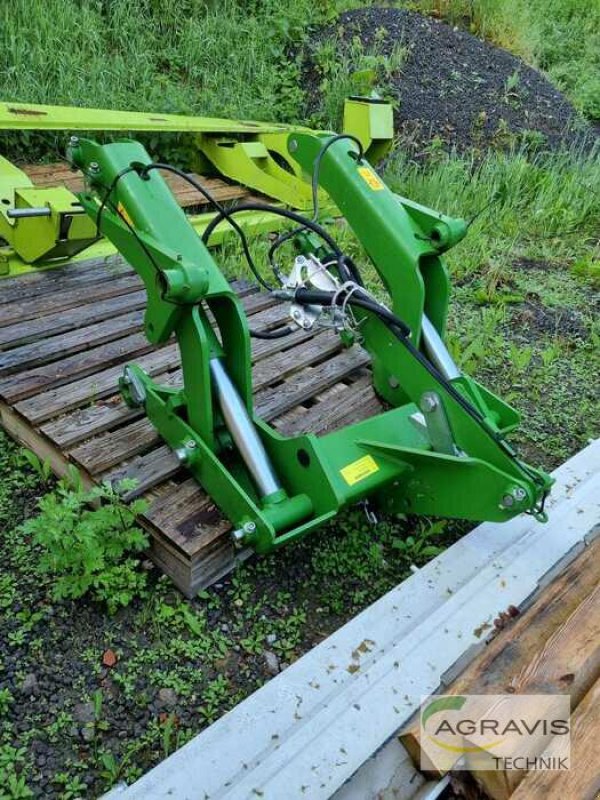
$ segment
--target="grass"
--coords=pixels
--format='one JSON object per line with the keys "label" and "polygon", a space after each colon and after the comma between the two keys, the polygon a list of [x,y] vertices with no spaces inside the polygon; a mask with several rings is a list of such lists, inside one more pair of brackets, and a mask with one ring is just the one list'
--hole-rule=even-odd
{"label": "grass", "polygon": [[[275,0],[247,2],[199,0],[112,0],[100,3],[89,0],[49,0],[43,3],[16,0],[0,7],[0,82],[3,100],[166,112],[247,119],[296,121],[301,108],[302,95],[297,81],[298,67],[286,57],[288,46],[304,37],[308,25],[326,21],[335,11],[335,2],[302,0],[284,6]],[[5,135],[7,153],[21,156],[27,149],[29,158],[44,155],[44,142],[61,142],[55,137]]]}
{"label": "grass", "polygon": [[[357,36],[347,47],[340,50],[335,39],[329,38],[320,42],[312,49],[311,57],[320,75],[319,91],[321,98],[320,106],[317,112],[312,115],[311,124],[329,130],[339,130],[342,121],[344,102],[345,98],[355,95],[368,95],[373,91],[377,91],[385,96],[385,87],[400,69],[406,57],[406,49],[401,42],[396,42],[390,54],[384,54],[382,46],[385,37],[383,34],[368,50]],[[381,33],[386,34],[382,28]]]}

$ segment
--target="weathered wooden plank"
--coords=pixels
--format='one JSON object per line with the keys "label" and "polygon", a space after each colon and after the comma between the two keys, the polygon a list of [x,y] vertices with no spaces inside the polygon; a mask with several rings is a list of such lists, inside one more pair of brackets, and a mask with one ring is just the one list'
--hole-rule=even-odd
{"label": "weathered wooden plank", "polygon": [[[600,676],[588,691],[573,713],[571,718],[570,771],[541,770],[529,772],[512,795],[510,800],[596,800],[600,795],[600,748],[599,744],[600,722]],[[542,755],[544,759],[558,758],[568,754],[568,746],[565,741],[565,736],[554,738]]]}
{"label": "weathered wooden plank", "polygon": [[8,325],[22,320],[31,319],[78,307],[83,304],[96,302],[111,297],[132,292],[139,291],[141,284],[140,279],[135,273],[100,282],[92,281],[93,289],[88,286],[81,286],[74,290],[55,292],[48,295],[43,295],[29,299],[22,296],[20,300],[16,300],[2,305],[0,313],[0,326]]}
{"label": "weathered wooden plank", "polygon": [[297,435],[308,432],[323,435],[351,423],[381,412],[382,404],[373,391],[371,376],[358,369],[355,374],[358,378],[352,385],[338,384],[322,397],[320,401],[308,409],[299,406],[288,414],[282,416],[273,423],[278,430],[288,436]]}
{"label": "weathered wooden plank", "polygon": [[[127,406],[120,395],[114,395],[89,406],[78,409],[41,426],[41,430],[52,441],[63,449],[71,448],[76,444],[106,431],[115,429],[125,423],[144,416],[144,409],[132,409]],[[171,372],[161,372],[153,376],[160,385],[167,386],[181,386],[183,382],[182,370],[178,369]]]}
{"label": "weathered wooden plank", "polygon": [[356,348],[341,353],[325,361],[317,366],[308,368],[292,375],[282,385],[268,389],[258,394],[256,399],[258,414],[268,421],[273,419],[294,407],[310,399],[320,392],[346,377],[359,368],[369,362],[369,358],[365,351]]}
{"label": "weathered wooden plank", "polygon": [[[31,320],[0,329],[0,347],[7,339],[12,349],[8,352],[0,355],[0,374],[9,374],[16,371],[22,371],[36,365],[67,356],[133,332],[142,328],[146,297],[145,290],[109,299],[103,303],[91,304],[36,320]],[[267,294],[250,294],[247,289],[240,298],[248,317],[273,307],[276,301]],[[18,336],[30,338],[35,330],[44,341],[31,341],[26,344],[18,344]],[[18,345],[15,348],[15,337]],[[271,311],[271,316],[277,316]]]}
{"label": "weathered wooden plank", "polygon": [[22,373],[40,365],[53,362],[99,346],[103,344],[129,335],[141,329],[144,315],[143,308],[118,315],[113,315],[108,319],[52,337],[15,348],[5,353],[0,353],[0,376],[12,375],[17,372]]}
{"label": "weathered wooden plank", "polygon": [[[600,673],[600,586],[598,582],[598,560],[600,556],[600,542],[596,548],[592,547],[586,557],[593,560],[597,586],[561,624],[551,631],[546,630],[546,640],[538,643],[536,651],[531,654],[531,660],[511,679],[510,692],[533,694],[570,694],[572,707],[577,706]],[[524,770],[478,770],[472,773],[478,782],[493,800],[509,800],[525,775]]]}
{"label": "weathered wooden plank", "polygon": [[[84,404],[97,401],[107,396],[115,394],[123,367],[119,364],[63,386],[57,387],[40,393],[16,404],[16,408],[33,424],[38,424],[64,412],[67,412]],[[140,357],[136,357],[136,363],[152,376],[178,366],[179,356],[177,345],[173,343]]]}
{"label": "weathered wooden plank", "polygon": [[118,275],[133,274],[133,270],[123,259],[120,255],[111,255],[64,265],[64,266],[45,269],[11,278],[3,278],[0,283],[0,314],[2,305],[21,300],[24,296],[32,299],[63,291],[68,291],[82,285],[97,283],[113,279]]}
{"label": "weathered wooden plank", "polygon": [[[96,437],[70,451],[69,455],[93,475],[103,472],[123,460],[131,458],[157,443],[160,439],[149,421],[142,420]],[[338,336],[329,332],[312,340],[307,347],[301,348],[298,357],[291,359],[289,355],[280,353],[258,363],[253,375],[255,388],[261,388],[299,369],[339,351],[341,344]],[[287,407],[295,402],[291,398]],[[321,347],[321,341],[326,341],[325,345]],[[176,378],[171,380],[171,384],[175,383]]]}
{"label": "weathered wooden plank", "polygon": [[[131,332],[141,325],[145,293],[122,282],[137,278],[121,262],[122,275],[110,274],[110,265],[91,262],[81,274],[56,270],[46,275],[32,274],[33,302],[25,304],[22,280],[7,287],[12,294],[0,308],[0,328],[0,346],[6,350],[0,358],[0,369],[5,371],[0,390],[15,406],[8,411],[31,434],[35,452],[59,454],[58,474],[74,462],[91,485],[93,479],[117,481],[127,476],[138,481],[130,496],[157,495],[142,522],[154,535],[153,557],[165,565],[184,591],[204,585],[229,570],[239,554],[233,549],[228,532],[231,526],[192,478],[186,479],[174,456],[140,410],[127,409],[116,392],[124,361],[133,360],[161,383],[177,385],[182,381],[178,349],[174,342],[152,351],[141,332]],[[354,375],[367,358],[360,350],[342,351],[338,336],[320,328],[314,331],[299,330],[281,340],[252,340],[253,375],[258,413],[269,419],[284,415],[300,401],[329,396],[328,391],[339,379]],[[246,283],[235,282],[251,325],[255,329],[272,329],[287,322],[288,308]]]}
{"label": "weathered wooden plank", "polygon": [[136,359],[152,350],[152,346],[143,333],[138,332],[55,362],[0,379],[0,395],[6,402],[15,403],[49,389],[70,383],[77,378],[92,375],[100,368]]}
{"label": "weathered wooden plank", "polygon": [[[80,442],[142,416],[142,411],[129,409],[116,394],[103,402],[68,413],[43,425],[41,429],[54,443],[63,448],[71,447]],[[330,332],[322,332],[305,343],[300,343],[295,350],[269,355],[257,363],[253,372],[253,385],[256,392],[273,382],[281,380],[289,374],[322,358],[332,355],[340,350],[341,344],[338,337]],[[163,385],[172,386],[182,385],[182,373],[179,369],[165,375],[156,375],[155,379]]]}
{"label": "weathered wooden plank", "polygon": [[147,453],[137,456],[133,460],[122,463],[109,472],[102,475],[101,479],[115,484],[125,479],[136,480],[136,485],[133,489],[123,493],[123,500],[128,501],[144,494],[150,489],[166,481],[183,471],[174,453],[168,446],[163,444]]}
{"label": "weathered wooden plank", "polygon": [[[102,370],[80,380],[74,381],[66,386],[43,391],[16,404],[19,411],[33,424],[44,422],[62,413],[68,412],[89,402],[95,402],[116,392],[119,378],[122,371],[122,366],[118,366]],[[165,371],[179,366],[179,355],[177,345],[172,343],[145,356],[136,357],[135,361],[150,375],[154,377]],[[252,356],[255,363],[281,350],[283,341],[288,349],[309,340],[324,332],[299,330],[282,340],[252,340]]]}
{"label": "weathered wooden plank", "polygon": [[144,308],[146,304],[146,293],[144,289],[136,292],[120,295],[98,303],[89,303],[67,312],[62,311],[32,320],[23,321],[0,328],[0,349],[7,350],[22,346],[76,329],[91,325],[124,313]]}
{"label": "weathered wooden plank", "polygon": [[158,433],[148,418],[144,417],[117,430],[100,435],[69,451],[68,455],[75,462],[86,469],[91,475],[96,476],[102,473],[126,459],[130,459],[156,445],[161,441]]}
{"label": "weathered wooden plank", "polygon": [[231,526],[194,479],[190,478],[175,489],[157,500],[143,516],[145,522],[155,530],[189,556],[201,550],[230,530]]}
{"label": "weathered wooden plank", "polygon": [[120,425],[142,417],[145,412],[141,409],[130,409],[124,402],[120,396],[112,396],[93,405],[87,406],[64,415],[41,426],[40,429],[50,440],[63,449],[70,448],[82,441],[115,428]]}
{"label": "weathered wooden plank", "polygon": [[[268,390],[256,396],[256,411],[259,416],[268,421],[292,408],[300,402],[335,383],[353,372],[368,361],[368,355],[363,351],[355,350],[345,352],[314,367],[310,367],[293,376],[282,385],[272,390]],[[103,480],[118,481],[128,477],[137,481],[137,486],[127,497],[136,497],[148,489],[173,476],[180,468],[171,450],[164,446],[139,456],[131,461],[117,467],[107,474],[101,476]],[[88,468],[95,474],[95,465],[87,464]]]}
{"label": "weathered wooden plank", "polygon": [[[82,175],[61,164],[49,164],[47,165],[25,165],[22,169],[30,178],[36,186],[42,188],[58,186],[63,185],[75,194],[84,190],[84,183]],[[199,192],[181,177],[164,171],[163,176],[180,205],[185,207],[193,205],[204,206],[209,201]],[[223,201],[243,198],[250,194],[248,190],[237,184],[229,184],[218,178],[208,178],[192,173],[189,175],[196,180],[207,189],[215,198]]]}
{"label": "weathered wooden plank", "polygon": [[[63,452],[49,441],[34,428],[29,425],[16,411],[0,400],[0,422],[9,435],[25,447],[32,450],[42,461],[49,464],[56,475],[63,477],[68,474],[70,463]],[[80,475],[82,484],[85,488],[91,488],[94,484],[91,477],[83,470]]]}

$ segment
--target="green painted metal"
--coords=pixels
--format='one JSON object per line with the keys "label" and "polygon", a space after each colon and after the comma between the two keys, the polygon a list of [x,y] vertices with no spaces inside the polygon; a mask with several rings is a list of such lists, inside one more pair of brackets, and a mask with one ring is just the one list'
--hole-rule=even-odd
{"label": "green painted metal", "polygon": [[[373,358],[374,386],[391,407],[388,412],[321,437],[309,433],[287,438],[255,416],[252,402],[249,331],[241,305],[157,172],[143,170],[151,162],[141,146],[133,141],[102,145],[84,139],[71,149],[71,158],[87,174],[88,188],[79,198],[93,220],[142,276],[149,296],[144,326],[150,342],[163,342],[174,332],[181,350],[184,386],[180,391],[155,384],[138,366],[130,365],[121,386],[128,403],[142,406],[159,432],[234,525],[240,539],[262,553],[303,536],[335,516],[341,507],[371,497],[388,510],[502,522],[525,510],[534,511],[551,483],[549,476],[518,461],[503,437],[518,424],[518,413],[466,375],[445,381],[420,354],[424,314],[443,337],[450,286],[441,254],[465,235],[466,224],[393,195],[365,159],[359,159],[355,145],[341,139],[331,143],[321,162],[320,185],[345,216],[386,285],[394,312],[410,326],[412,345],[404,345],[372,311],[357,311],[362,342]],[[262,496],[241,447],[216,396],[217,379],[210,368],[214,359],[226,369],[279,487]],[[441,404],[456,448],[451,455],[435,450],[425,429],[414,423],[425,398],[433,392]],[[294,131],[287,134],[285,160],[295,162],[294,174],[311,174],[317,155],[331,135]],[[264,158],[257,148],[243,158]],[[303,235],[301,246],[311,248],[311,238]],[[216,322],[217,334],[210,325],[209,311]]]}
{"label": "green painted metal", "polygon": [[388,153],[391,147],[394,133],[393,122],[393,110],[391,104],[378,97],[360,97],[356,96],[346,99],[344,107],[343,132],[354,135],[361,143],[365,155],[371,163],[376,163]]}
{"label": "green painted metal", "polygon": [[[300,165],[287,152],[287,140],[290,132],[309,131],[299,126],[164,114],[11,103],[0,103],[0,130],[20,130],[109,131],[182,132],[192,134],[196,147],[193,168],[231,178],[277,201],[298,209],[308,209],[312,201],[311,187]],[[0,237],[8,243],[0,249],[0,277],[23,273],[35,268],[61,264],[66,259],[73,259],[95,241],[94,231],[88,219],[77,214],[75,196],[63,187],[37,189],[23,172],[0,156]],[[353,98],[347,102],[346,123],[349,131],[360,137],[363,146],[375,155],[383,155],[392,141],[391,106],[369,99]],[[50,217],[33,217],[16,220],[7,218],[8,208],[45,207],[51,210]],[[247,216],[240,222],[253,230],[262,228],[256,217]],[[320,199],[322,208],[333,214],[337,211],[324,193]],[[201,231],[203,223],[195,222],[195,227]],[[281,222],[276,220],[271,229],[279,227]],[[222,236],[227,228],[221,225]]]}
{"label": "green painted metal", "polygon": [[[87,248],[96,238],[95,226],[83,212],[75,196],[63,187],[47,189],[35,187],[25,173],[0,156],[0,238],[6,241],[8,247],[26,263],[32,263],[42,260],[68,258]],[[33,210],[47,211],[48,215],[14,219],[11,214]],[[2,262],[6,263],[6,252],[3,260],[0,248],[0,274],[2,270]]]}
{"label": "green painted metal", "polygon": [[[84,249],[72,254],[66,259],[51,259],[43,258],[31,264],[27,262],[9,245],[0,248],[0,279],[4,277],[13,277],[35,271],[53,269],[66,263],[71,264],[90,259],[105,258],[115,254],[116,248],[109,240],[102,237]],[[285,220],[260,212],[249,211],[238,215],[238,222],[248,235],[255,236],[259,234],[270,233],[281,228],[285,225]],[[220,223],[211,234],[208,244],[210,248],[221,244],[236,234],[227,221]],[[187,220],[200,237],[215,217],[213,212],[187,216]]]}
{"label": "green painted metal", "polygon": [[0,102],[0,129],[15,130],[111,131],[129,132],[134,131],[207,133],[224,134],[255,134],[259,132],[268,132],[289,130],[290,126],[250,121],[235,121],[224,119],[146,112],[140,112],[60,106]]}

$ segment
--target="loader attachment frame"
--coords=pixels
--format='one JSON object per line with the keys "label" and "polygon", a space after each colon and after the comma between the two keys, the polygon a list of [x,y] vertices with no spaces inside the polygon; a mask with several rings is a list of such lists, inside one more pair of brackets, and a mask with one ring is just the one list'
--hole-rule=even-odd
{"label": "loader attachment frame", "polygon": [[[328,293],[307,285],[283,286],[273,296],[315,310],[330,305],[340,317],[352,308],[354,329],[339,331],[348,347],[362,345],[371,355],[374,387],[390,408],[379,415],[320,437],[307,433],[286,438],[256,415],[253,408],[249,329],[243,309],[208,249],[184,217],[156,166],[138,142],[126,141],[103,145],[87,139],[72,139],[68,157],[85,173],[88,187],[78,198],[92,220],[143,278],[148,298],[144,327],[149,341],[158,345],[174,334],[180,347],[184,384],[180,390],[159,385],[134,364],[127,366],[120,386],[129,405],[142,406],[157,430],[232,523],[236,540],[262,553],[295,540],[330,520],[344,507],[368,499],[388,511],[499,521],[527,511],[544,520],[543,504],[552,481],[547,474],[522,462],[504,438],[519,423],[518,413],[456,367],[443,343],[450,283],[442,255],[466,234],[466,224],[394,195],[369,163],[357,137],[293,130],[278,134],[278,168],[304,179],[317,175],[319,188],[343,214],[381,278],[390,297],[390,309],[380,304],[357,282]],[[297,231],[296,241],[306,257],[322,267],[333,237],[308,218],[301,218],[327,241],[316,245],[306,230]],[[231,225],[232,211],[216,217]]]}

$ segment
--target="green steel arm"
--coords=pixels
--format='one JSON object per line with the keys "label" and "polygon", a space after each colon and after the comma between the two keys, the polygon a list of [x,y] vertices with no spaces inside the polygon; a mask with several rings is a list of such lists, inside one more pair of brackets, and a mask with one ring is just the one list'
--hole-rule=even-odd
{"label": "green steel arm", "polygon": [[[143,405],[153,424],[235,526],[237,537],[262,552],[280,546],[317,528],[346,505],[371,496],[388,510],[503,521],[522,511],[535,511],[550,486],[549,476],[520,462],[503,438],[519,421],[515,411],[474,381],[459,373],[446,379],[425,355],[425,317],[443,337],[448,299],[448,278],[441,254],[464,236],[465,224],[393,195],[348,140],[337,140],[322,158],[320,183],[347,218],[389,291],[394,312],[411,327],[410,339],[401,342],[372,310],[359,311],[361,337],[373,360],[375,388],[392,408],[377,416],[321,437],[308,433],[287,438],[255,416],[252,405],[249,333],[241,305],[156,170],[144,172],[150,161],[142,146],[130,141],[103,146],[82,140],[70,154],[87,175],[89,189],[79,197],[90,216],[142,276],[149,296],[145,322],[149,341],[162,343],[174,332],[180,346],[184,379],[183,390],[158,386],[135,365],[128,366],[122,388],[129,403]],[[309,175],[327,136],[296,132],[288,134],[288,155]],[[444,414],[453,445],[449,452],[441,451],[431,430],[415,423],[425,401],[433,399]],[[265,491],[252,468],[258,455],[265,462],[271,490]]]}

